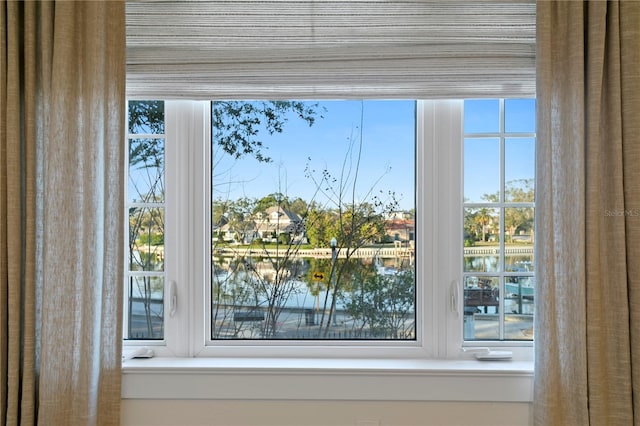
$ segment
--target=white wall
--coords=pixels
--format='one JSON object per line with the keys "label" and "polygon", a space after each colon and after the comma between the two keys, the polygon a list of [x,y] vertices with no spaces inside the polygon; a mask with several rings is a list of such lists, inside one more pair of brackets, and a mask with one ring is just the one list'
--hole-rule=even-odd
{"label": "white wall", "polygon": [[183,426],[206,425],[221,426],[418,426],[478,425],[507,426],[531,425],[531,403],[477,402],[415,402],[395,401],[391,402],[371,401],[307,401],[223,400],[162,400],[122,399],[121,425],[126,426],[166,426],[170,425]]}

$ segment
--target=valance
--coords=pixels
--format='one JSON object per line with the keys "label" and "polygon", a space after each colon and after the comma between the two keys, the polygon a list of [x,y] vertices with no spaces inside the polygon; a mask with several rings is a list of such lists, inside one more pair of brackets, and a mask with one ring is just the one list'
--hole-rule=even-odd
{"label": "valance", "polygon": [[357,0],[329,1],[325,0],[199,1],[141,1],[127,2],[127,93],[131,97],[210,99],[287,98],[313,99],[374,98],[449,98],[535,96],[535,1]]}

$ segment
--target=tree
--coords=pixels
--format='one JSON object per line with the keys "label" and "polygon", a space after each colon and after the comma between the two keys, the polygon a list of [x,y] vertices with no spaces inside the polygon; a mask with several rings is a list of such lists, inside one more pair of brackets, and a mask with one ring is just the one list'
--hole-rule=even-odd
{"label": "tree", "polygon": [[304,217],[309,209],[309,207],[306,201],[299,197],[296,198],[290,202],[288,207],[290,211],[300,216],[300,217]]}
{"label": "tree", "polygon": [[337,237],[337,253],[344,252],[344,259],[333,263],[330,276],[333,283],[330,293],[328,286],[325,296],[325,308],[320,323],[322,327],[327,302],[330,298],[330,308],[324,331],[325,337],[336,312],[336,304],[342,288],[346,285],[348,268],[352,263],[351,259],[358,250],[371,242],[381,238],[384,234],[384,214],[397,210],[397,203],[394,198],[387,204],[383,203],[377,196],[373,196],[373,203],[356,203],[354,199],[347,202],[338,196],[337,216],[337,234],[333,234]]}
{"label": "tree", "polygon": [[475,209],[465,209],[464,212],[463,235],[464,243],[465,247],[474,245],[478,239],[477,226],[475,218],[476,214]]}
{"label": "tree", "polygon": [[[214,130],[214,140],[227,154],[239,159],[245,156],[250,155],[262,162],[270,162],[271,158],[264,153],[265,148],[260,137],[260,129],[264,130],[270,134],[280,133],[284,130],[287,119],[286,112],[293,112],[302,120],[312,126],[317,118],[322,118],[320,106],[316,103],[310,105],[301,101],[261,101],[257,102],[241,101],[213,101],[212,106],[212,126]],[[164,101],[130,101],[128,105],[129,133],[148,134],[164,134]],[[142,159],[153,158],[158,161],[163,161],[163,150],[153,144],[145,146],[143,150],[130,157],[130,164],[135,164]]]}
{"label": "tree", "polygon": [[263,145],[263,141],[259,138],[260,130],[264,129],[268,134],[281,133],[287,121],[286,112],[293,112],[302,120],[307,122],[309,126],[313,125],[318,116],[319,104],[308,105],[301,101],[261,101],[257,102],[235,101],[213,101],[212,106],[212,122],[216,144],[222,148],[224,152],[238,159],[249,154],[261,162],[270,162],[271,158],[263,151],[268,148]]}
{"label": "tree", "polygon": [[276,206],[280,206],[284,208],[288,208],[289,203],[287,198],[284,194],[277,192],[279,193],[272,193],[268,195],[263,197],[256,202],[254,209],[254,213],[261,212],[265,212],[268,208]]}
{"label": "tree", "polygon": [[[352,165],[349,161],[359,155],[362,146],[352,142],[347,150],[343,169],[335,179],[329,170],[322,170],[320,178],[313,174],[308,166],[308,175],[315,184],[316,192],[323,192],[329,200],[327,205],[318,205],[313,199],[306,203],[306,210],[301,215],[305,220],[307,235],[314,245],[327,247],[331,238],[339,240],[336,251],[340,256],[330,263],[330,273],[325,285],[311,285],[320,300],[321,286],[323,293],[323,306],[318,337],[326,337],[329,326],[335,318],[336,303],[341,294],[351,291],[357,283],[355,278],[360,268],[359,260],[354,257],[357,250],[384,236],[385,213],[398,210],[394,192],[375,192],[373,188],[379,182],[374,182],[365,192],[361,201],[357,201],[356,187],[359,164],[356,160]],[[275,246],[258,250],[252,247],[251,258],[243,251],[235,251],[235,257],[243,258],[244,286],[250,289],[259,305],[243,307],[264,313],[265,318],[260,327],[260,336],[264,338],[277,336],[278,330],[278,319],[291,295],[300,290],[297,282],[302,277],[307,276],[309,265],[297,257],[301,242],[288,237],[288,231],[284,231],[284,225],[280,226],[280,218],[274,218],[268,224],[281,230]],[[243,205],[242,212],[253,212],[254,220],[258,220],[256,214],[262,212],[276,203],[276,207],[282,207],[290,201],[280,191]],[[235,203],[228,203],[230,225],[236,216],[230,213]]]}
{"label": "tree", "polygon": [[[230,262],[226,274],[215,272],[213,281],[214,295],[213,314],[216,338],[231,333],[235,337],[251,332],[252,337],[268,338],[276,336],[279,331],[278,320],[291,296],[300,290],[298,279],[308,273],[308,264],[297,256],[301,241],[293,239],[292,235],[298,234],[300,230],[295,228],[288,222],[281,222],[286,218],[278,216],[274,219],[260,214],[270,207],[282,208],[287,201],[286,197],[279,193],[274,193],[259,199],[243,199],[226,202],[229,225],[241,231],[245,235],[249,232],[253,232],[261,225],[268,225],[268,229],[274,228],[270,233],[275,239],[275,249],[271,244],[268,248],[262,238],[254,239],[250,254],[242,249],[234,250],[233,258],[235,262]],[[262,321],[245,323],[230,320],[229,309],[264,317]],[[233,304],[229,306],[224,302],[232,300]],[[220,268],[214,265],[214,272]],[[230,292],[235,298],[229,298]],[[233,275],[233,279],[228,278]]]}
{"label": "tree", "polygon": [[[512,243],[513,243],[513,238],[518,230],[526,231],[533,229],[533,209],[526,207],[511,207],[505,209],[505,227]],[[529,203],[533,203],[535,198],[534,187],[534,183],[533,179],[520,179],[510,181],[505,184],[505,199],[509,202],[520,203],[518,202]]]}
{"label": "tree", "polygon": [[128,101],[128,125],[129,133],[134,134],[164,134],[164,101]]}
{"label": "tree", "polygon": [[490,223],[493,219],[490,209],[486,208],[481,208],[476,211],[474,218],[474,221],[480,229],[481,237],[481,241],[484,242],[486,241],[486,232]]}
{"label": "tree", "polygon": [[[532,229],[534,220],[533,209],[526,207],[506,207],[504,210],[504,218],[505,232],[509,237],[511,242],[513,242],[513,237],[519,229],[526,231]],[[533,203],[535,198],[534,185],[533,179],[519,179],[506,182],[504,198],[506,203]],[[490,202],[498,202],[500,198],[498,193],[492,194],[484,194],[483,199]],[[481,220],[478,212],[475,217],[477,221]]]}
{"label": "tree", "polygon": [[510,181],[505,184],[505,197],[506,201],[511,202],[528,202],[533,203],[535,200],[534,183],[534,179],[519,179]]}
{"label": "tree", "polygon": [[[286,112],[293,111],[301,119],[312,125],[318,116],[318,106],[292,101],[258,102],[233,101],[233,102],[212,102],[212,119],[216,141],[226,154],[239,158],[250,154],[259,161],[267,162],[271,159],[264,154],[260,133],[261,128],[270,134],[282,132],[287,121]],[[130,194],[130,198],[140,202],[162,202],[164,198],[164,138],[131,138],[129,144],[129,169],[139,171],[130,180],[130,187],[136,193]],[[162,214],[156,214],[155,223],[152,227],[149,222],[150,209],[135,207],[130,210],[129,256],[130,269],[141,270],[159,270],[150,263],[158,261],[158,256],[151,252],[150,246],[155,251],[164,253],[163,246],[151,243],[164,242],[164,223]],[[128,129],[130,134],[165,134],[164,122],[165,106],[163,101],[129,101],[128,106]],[[149,338],[153,335],[154,314],[151,309],[151,295],[157,291],[150,277],[132,278],[132,287],[136,282],[146,313]],[[240,227],[243,239],[247,224],[241,205],[232,214]],[[227,212],[224,207],[212,210],[212,225],[220,225]],[[146,231],[146,236],[142,237],[142,230]]]}
{"label": "tree", "polygon": [[518,229],[525,221],[524,213],[522,208],[505,208],[504,219],[505,229],[506,233],[509,237],[509,242],[513,243],[513,237]]}
{"label": "tree", "polygon": [[[384,230],[385,222],[383,212],[378,210],[377,206],[367,203],[362,203],[357,205],[352,205],[348,207],[343,211],[339,220],[339,224],[343,225],[340,230],[341,235],[343,239],[353,245],[361,246],[372,243],[381,239],[384,234]],[[377,203],[377,197],[373,200]]]}
{"label": "tree", "polygon": [[333,229],[336,223],[334,219],[335,215],[331,214],[328,210],[323,209],[319,206],[313,205],[308,212],[305,219],[305,228],[307,237],[310,244],[315,247],[328,247],[330,238],[329,235],[337,235],[337,229]]}
{"label": "tree", "polygon": [[246,285],[246,277],[249,273],[245,266],[245,259],[237,257],[231,258],[220,258],[213,258],[212,267],[212,311],[211,334],[216,338],[227,336],[236,337],[243,332],[244,324],[233,320],[233,315],[237,306],[257,306],[258,302],[256,294],[251,287]]}
{"label": "tree", "polygon": [[[260,337],[266,338],[275,336],[278,332],[278,320],[290,297],[296,292],[300,291],[297,281],[299,277],[305,275],[308,267],[297,255],[301,241],[292,239],[290,233],[282,231],[278,233],[275,250],[271,252],[262,241],[258,249],[253,249],[251,254],[238,251],[235,255],[242,262],[245,273],[242,279],[244,288],[249,289],[253,296],[254,305],[242,308],[252,311],[264,313],[265,317],[260,326]],[[259,205],[262,200],[254,200],[246,205],[244,211],[260,212]],[[280,216],[274,221],[266,218],[270,225],[274,226],[277,232],[286,226],[279,224]],[[274,207],[282,207],[280,204]]]}
{"label": "tree", "polygon": [[211,216],[212,214],[211,222],[213,227],[218,227],[222,226],[228,222],[228,204],[220,200],[213,200],[212,205]]}
{"label": "tree", "polygon": [[348,294],[341,297],[348,313],[352,316],[358,325],[358,332],[362,333],[367,326],[373,333],[384,337],[401,338],[414,332],[415,326],[415,319],[412,315],[415,311],[415,275],[413,269],[403,269],[391,275],[382,275],[375,273],[359,277],[356,282],[361,283],[353,287]]}
{"label": "tree", "polygon": [[227,203],[227,213],[228,224],[232,230],[236,232],[236,238],[237,242],[241,243],[251,236],[248,234],[255,229],[255,223],[253,219],[253,212],[255,209],[255,201],[245,197]]}
{"label": "tree", "polygon": [[[376,187],[388,170],[383,170],[377,180],[366,187],[362,193],[358,193],[360,164],[362,152],[364,146],[362,129],[364,112],[362,108],[359,128],[349,138],[341,169],[335,175],[325,168],[317,172],[307,163],[306,175],[312,182],[317,190],[325,196],[335,215],[335,231],[327,232],[326,228],[319,229],[318,235],[325,232],[325,237],[336,239],[335,257],[331,267],[329,282],[325,292],[319,332],[326,336],[336,313],[336,304],[345,281],[351,260],[357,251],[371,241],[380,240],[384,234],[384,214],[397,211],[398,205],[393,192],[383,193],[382,191],[375,193]],[[326,323],[324,322],[328,304],[330,306]]]}
{"label": "tree", "polygon": [[[129,209],[129,270],[152,271],[162,270],[164,266],[164,249],[163,245],[164,233],[164,210],[160,208],[146,207],[137,207]],[[162,325],[162,311],[154,310],[153,296],[162,291],[158,286],[158,280],[150,276],[144,275],[130,279],[130,287],[131,297],[136,299],[143,306],[146,329],[144,337],[151,338],[161,334]],[[129,303],[135,303],[132,299]]]}
{"label": "tree", "polygon": [[[162,139],[148,138],[130,139],[129,145],[130,173],[130,199],[147,206],[138,205],[129,209],[129,270],[155,271],[164,269],[164,209],[162,205],[164,198],[164,148]],[[158,279],[145,275],[130,278],[130,305],[142,302],[146,326],[146,331],[143,337],[153,338],[162,334],[162,310],[153,309],[157,302],[152,298],[162,292]],[[133,120],[128,124],[131,132],[155,133],[163,132],[163,125],[154,118],[164,114],[163,104],[158,102],[132,102]],[[134,334],[129,321],[129,335]],[[145,115],[144,110],[150,111],[153,116]]]}

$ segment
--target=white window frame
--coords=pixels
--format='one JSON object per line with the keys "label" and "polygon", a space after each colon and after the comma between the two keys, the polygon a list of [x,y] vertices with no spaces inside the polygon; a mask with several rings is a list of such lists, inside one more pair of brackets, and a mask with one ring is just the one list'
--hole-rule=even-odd
{"label": "white window frame", "polygon": [[[435,357],[432,351],[434,343],[430,341],[433,334],[425,332],[423,324],[427,323],[424,318],[426,310],[424,306],[427,299],[424,287],[418,284],[419,278],[425,276],[424,265],[416,260],[416,339],[403,341],[395,340],[391,341],[377,340],[373,341],[337,340],[251,340],[212,340],[207,338],[210,334],[210,321],[201,321],[205,326],[204,330],[196,329],[193,338],[193,352],[196,356],[213,357],[251,357],[258,353],[262,356],[287,358],[291,357],[304,358],[358,358],[385,357],[426,359]],[[198,287],[195,296],[196,300],[211,300],[210,285]],[[416,253],[422,253],[424,249],[424,235],[417,229],[416,236]],[[416,144],[416,158],[420,157],[422,149],[421,144]],[[418,192],[415,199],[416,205],[420,205],[423,195]],[[205,306],[205,311],[198,315],[205,319],[209,308]],[[210,152],[201,152],[206,158],[210,158]],[[206,251],[204,259],[210,258],[210,251]],[[210,265],[206,264],[206,272],[210,273]],[[208,274],[205,283],[211,282]],[[420,209],[416,209],[416,214],[421,215]],[[416,217],[416,224],[423,220]],[[210,168],[205,168],[205,173],[209,173]]]}
{"label": "white window frame", "polygon": [[[125,349],[143,345],[152,348],[156,358],[128,360],[123,364],[123,398],[356,399],[383,400],[532,401],[533,342],[506,341],[502,342],[463,342],[462,260],[462,192],[463,100],[438,100],[418,101],[416,121],[416,312],[418,324],[416,340],[407,342],[289,341],[225,341],[207,342],[206,320],[210,259],[208,212],[210,201],[210,101],[165,101],[165,130],[166,162],[165,299],[165,339],[161,341],[124,341]],[[478,362],[462,347],[487,346],[513,351],[513,362]],[[176,284],[177,302],[175,316],[169,317],[172,282]],[[279,385],[265,390],[260,383],[266,376],[278,376]],[[386,386],[371,388],[370,380],[387,379]],[[296,386],[304,385],[308,391],[303,398]],[[420,208],[434,204],[436,209]]]}

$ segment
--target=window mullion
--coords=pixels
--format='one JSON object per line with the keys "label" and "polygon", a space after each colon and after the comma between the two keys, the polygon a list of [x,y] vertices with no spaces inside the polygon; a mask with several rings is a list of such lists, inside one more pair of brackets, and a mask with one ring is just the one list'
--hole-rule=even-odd
{"label": "window mullion", "polygon": [[165,297],[167,304],[171,301],[172,296],[169,292],[171,285],[175,285],[177,305],[173,316],[170,315],[170,307],[166,305],[166,335],[167,347],[171,354],[178,356],[193,356],[192,348],[193,330],[198,321],[195,316],[194,293],[202,282],[202,252],[196,245],[195,241],[202,232],[202,226],[199,221],[204,213],[198,211],[198,204],[202,198],[203,186],[197,175],[202,173],[202,168],[197,164],[201,154],[196,150],[202,146],[203,135],[206,130],[202,110],[206,102],[194,101],[166,101],[167,136],[167,162],[166,166],[167,204],[166,258],[167,282]]}
{"label": "window mullion", "polygon": [[189,233],[190,237],[189,248],[191,263],[190,277],[189,320],[189,355],[194,356],[198,354],[204,349],[206,342],[208,318],[210,318],[209,303],[210,298],[211,224],[211,217],[210,213],[211,198],[211,102],[205,101],[194,101],[191,105],[194,123],[189,146],[189,188],[191,211],[189,215]]}
{"label": "window mullion", "polygon": [[505,216],[506,212],[505,207],[506,194],[505,175],[505,106],[504,99],[499,99],[499,127],[500,131],[499,140],[499,153],[500,157],[499,162],[500,195],[499,199],[500,211],[500,216],[499,220],[500,224],[499,257],[499,285],[498,289],[499,297],[498,307],[499,317],[498,323],[499,327],[499,340],[504,340],[504,330],[505,308],[504,298],[505,292],[505,272],[504,268],[505,262]]}
{"label": "window mullion", "polygon": [[435,334],[433,352],[436,357],[459,357],[462,340],[462,323],[463,319],[462,306],[462,243],[462,204],[462,156],[460,140],[462,140],[462,100],[430,100],[425,102],[424,143],[431,156],[426,158],[422,168],[432,170],[421,183],[427,190],[428,197],[418,204],[426,211],[425,230],[421,237],[431,250],[426,251],[424,260],[427,264],[425,274],[427,278],[425,286],[430,298],[426,300],[423,309],[433,315],[424,317],[433,324],[429,329]]}

